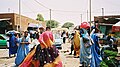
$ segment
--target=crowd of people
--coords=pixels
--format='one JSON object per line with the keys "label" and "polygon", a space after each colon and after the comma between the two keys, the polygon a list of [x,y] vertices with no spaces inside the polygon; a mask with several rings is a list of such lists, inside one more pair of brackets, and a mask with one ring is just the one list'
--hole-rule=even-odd
{"label": "crowd of people", "polygon": [[90,27],[88,28],[89,27],[85,28],[82,28],[82,27],[78,29],[73,30],[75,31],[75,32],[71,34],[70,38],[71,40],[71,51],[69,55],[72,55],[73,50],[74,52],[74,57],[76,58],[80,58],[80,65],[81,63],[83,67],[89,67],[87,66],[94,67],[100,67],[100,63],[102,60],[102,58],[100,52],[99,40],[98,39],[97,33],[99,33],[98,27],[97,29],[96,27],[92,28],[91,34],[90,31]]}
{"label": "crowd of people", "polygon": [[[71,39],[71,51],[69,55],[72,55],[73,50],[74,52],[74,58],[79,58],[80,60],[80,65],[81,63],[83,67],[89,67],[87,66],[94,67],[100,67],[100,63],[101,63],[103,58],[105,58],[104,55],[104,50],[107,49],[111,50],[118,51],[117,48],[117,44],[115,44],[116,39],[112,36],[110,34],[106,36],[103,36],[104,41],[106,41],[104,44],[104,45],[100,43],[100,35],[98,34],[101,34],[101,31],[95,26],[90,27],[89,23],[88,22],[88,26],[84,27],[81,27],[81,26],[77,29],[74,30],[75,32],[71,34],[69,38]],[[106,46],[107,44],[107,48]]]}
{"label": "crowd of people", "polygon": [[[50,27],[46,27],[46,29],[43,28],[39,28],[39,32],[36,32],[34,39],[35,40],[31,40],[30,36],[28,32],[29,31],[24,31],[23,35],[20,37],[18,37],[18,34],[14,33],[10,34],[9,45],[10,45],[9,48],[9,56],[10,58],[13,53],[16,56],[15,61],[16,66],[23,67],[62,67],[62,63],[60,57],[58,49],[53,45],[54,39],[53,35],[51,31],[51,28]],[[29,49],[30,44],[34,44],[34,47],[30,49],[30,47]]]}
{"label": "crowd of people", "polygon": [[[23,36],[19,37],[19,36],[20,35],[11,33],[10,39],[9,41],[10,45],[9,50],[9,56],[10,58],[13,53],[15,57],[16,56],[15,60],[15,64],[20,67],[62,67],[62,60],[60,58],[59,52],[57,48],[53,45],[54,39],[53,35],[51,31],[50,27],[46,27],[46,30],[43,29],[45,28],[39,28],[39,32],[36,32],[34,36],[34,40],[31,40],[31,38],[28,32],[29,31],[24,31]],[[100,49],[100,47],[99,38],[97,34],[100,33],[99,29],[95,26],[93,27],[81,27],[78,29],[73,30],[76,31],[70,35],[66,35],[65,31],[62,31],[64,32],[60,35],[63,37],[63,41],[64,45],[67,37],[70,39],[71,43],[71,51],[69,55],[72,55],[73,50],[74,52],[74,56],[75,58],[79,58],[80,62],[81,65],[85,67],[91,66],[89,67],[100,67],[100,63],[102,60],[102,53]],[[109,47],[111,48],[113,47],[112,45],[113,43],[110,36],[108,36]],[[34,44],[33,48],[31,49],[29,48],[29,44]],[[16,55],[17,52],[17,57]]]}

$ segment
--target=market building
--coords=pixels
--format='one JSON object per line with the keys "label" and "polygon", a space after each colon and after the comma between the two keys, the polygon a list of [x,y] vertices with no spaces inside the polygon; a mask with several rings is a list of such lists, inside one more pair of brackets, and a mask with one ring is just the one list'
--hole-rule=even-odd
{"label": "market building", "polygon": [[[35,20],[28,17],[24,16],[21,15],[21,24],[19,20],[20,18],[19,19],[20,15],[15,13],[1,13],[0,16],[0,31],[1,29],[0,33],[5,33],[6,31],[13,30],[24,31],[28,29],[26,28],[30,25],[29,24],[33,23],[31,24],[38,24],[39,26],[39,24],[43,26],[44,27],[46,27],[46,23],[44,22]],[[20,28],[20,26],[21,26],[21,27]]]}
{"label": "market building", "polygon": [[94,17],[94,21],[99,28],[101,32],[105,34],[109,34],[109,32],[112,32],[112,26],[120,21],[120,15],[112,15],[110,16],[96,16]]}

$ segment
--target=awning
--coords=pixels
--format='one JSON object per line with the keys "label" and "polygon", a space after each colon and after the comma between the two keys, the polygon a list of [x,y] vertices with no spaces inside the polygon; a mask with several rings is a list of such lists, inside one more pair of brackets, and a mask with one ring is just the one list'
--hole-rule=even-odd
{"label": "awning", "polygon": [[0,20],[0,21],[9,20],[12,18],[3,18],[1,19]]}
{"label": "awning", "polygon": [[112,31],[115,32],[120,32],[120,22],[116,23],[116,24],[112,26]]}
{"label": "awning", "polygon": [[28,27],[38,27],[38,24],[30,23],[29,23]]}
{"label": "awning", "polygon": [[5,29],[9,24],[10,26],[10,23],[6,21],[1,20],[0,23],[0,27],[4,27]]}

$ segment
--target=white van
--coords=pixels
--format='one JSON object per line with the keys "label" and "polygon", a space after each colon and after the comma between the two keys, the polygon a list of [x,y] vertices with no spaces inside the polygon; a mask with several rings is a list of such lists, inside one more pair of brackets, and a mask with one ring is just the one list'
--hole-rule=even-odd
{"label": "white van", "polygon": [[62,46],[63,40],[60,34],[54,33],[53,32],[54,40],[54,44],[58,49],[62,49]]}

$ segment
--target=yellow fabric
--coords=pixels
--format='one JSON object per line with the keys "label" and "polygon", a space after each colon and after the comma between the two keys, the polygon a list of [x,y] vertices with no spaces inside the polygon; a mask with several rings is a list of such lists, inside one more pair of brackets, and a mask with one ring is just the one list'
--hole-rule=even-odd
{"label": "yellow fabric", "polygon": [[76,51],[80,49],[80,35],[78,31],[77,30],[74,36],[74,50]]}
{"label": "yellow fabric", "polygon": [[74,51],[76,51],[76,56],[79,56],[80,50],[80,36],[79,31],[76,31],[74,37]]}

